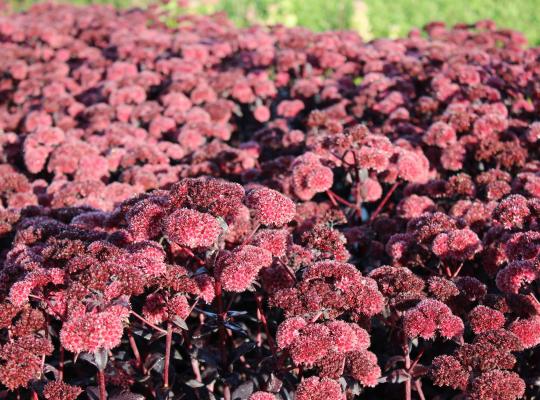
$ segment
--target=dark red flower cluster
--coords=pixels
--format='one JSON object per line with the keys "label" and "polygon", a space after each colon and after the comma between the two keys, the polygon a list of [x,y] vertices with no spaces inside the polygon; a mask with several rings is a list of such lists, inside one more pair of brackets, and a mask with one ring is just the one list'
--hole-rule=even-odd
{"label": "dark red flower cluster", "polygon": [[121,11],[101,6],[81,8],[40,3],[23,13],[0,17],[0,376],[1,397],[44,399],[110,398],[115,399],[197,399],[306,400],[463,398],[509,400],[538,397],[540,360],[540,49],[527,47],[522,35],[485,21],[450,28],[438,22],[411,32],[407,38],[366,42],[353,32],[315,32],[282,26],[237,28],[223,16],[163,15],[161,6]]}

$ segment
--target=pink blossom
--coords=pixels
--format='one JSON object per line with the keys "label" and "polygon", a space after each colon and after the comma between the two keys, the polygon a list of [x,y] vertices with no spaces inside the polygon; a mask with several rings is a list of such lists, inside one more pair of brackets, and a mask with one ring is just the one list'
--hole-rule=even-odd
{"label": "pink blossom", "polygon": [[281,226],[291,221],[294,217],[296,213],[296,208],[294,202],[284,195],[274,190],[263,187],[252,189],[248,194],[245,199],[246,204],[252,211],[256,220],[263,225],[274,226]]}
{"label": "pink blossom", "polygon": [[218,258],[216,272],[216,279],[220,281],[224,290],[235,292],[244,292],[255,280],[260,270],[264,268],[269,267],[272,263],[272,254],[267,250],[250,245],[245,245],[231,252],[225,252]]}
{"label": "pink blossom", "polygon": [[262,123],[266,122],[270,119],[271,115],[270,110],[265,106],[260,106],[256,107],[253,113],[256,120]]}
{"label": "pink blossom", "polygon": [[283,100],[278,104],[277,109],[277,114],[287,118],[291,118],[295,117],[298,113],[304,109],[304,103],[299,100]]}
{"label": "pink blossom", "polygon": [[219,223],[214,217],[208,214],[184,208],[175,211],[164,219],[163,224],[164,228],[164,232],[168,239],[178,245],[191,248],[204,247],[209,247],[216,243],[219,237],[222,233],[222,229]]}
{"label": "pink blossom", "polygon": [[310,324],[301,329],[300,335],[291,343],[289,350],[294,363],[297,365],[304,364],[309,367],[325,356],[329,350],[333,342],[329,328],[321,324]]}
{"label": "pink blossom", "polygon": [[360,193],[364,202],[373,202],[381,198],[383,190],[380,184],[377,180],[368,177],[365,181],[360,184]]}
{"label": "pink blossom", "polygon": [[366,350],[370,345],[370,337],[367,331],[355,324],[337,320],[327,323],[326,325],[330,330],[334,342],[335,352],[344,353],[351,351],[355,351]]}
{"label": "pink blossom", "polygon": [[387,151],[374,147],[366,146],[362,146],[359,151],[357,156],[359,167],[367,169],[371,169],[377,172],[381,172],[385,171],[389,163],[389,159],[391,154]]}
{"label": "pink blossom", "polygon": [[436,386],[448,386],[455,389],[462,389],[466,387],[469,379],[469,374],[455,357],[446,355],[438,356],[433,359],[430,371],[430,375],[431,375]]}
{"label": "pink blossom", "polygon": [[45,399],[50,400],[76,400],[82,392],[81,387],[69,385],[61,381],[57,380],[55,381],[50,381],[45,385],[43,393]]}
{"label": "pink blossom", "polygon": [[462,320],[453,314],[448,306],[438,300],[426,299],[417,304],[417,306],[405,313],[403,319],[403,328],[405,333],[411,338],[419,336],[425,339],[433,339],[437,331],[442,336],[449,339],[459,336],[463,333],[464,328]]}
{"label": "pink blossom", "polygon": [[456,133],[453,127],[443,122],[436,122],[430,126],[428,130],[424,136],[423,135],[423,140],[426,144],[443,148],[447,147],[456,142]]}
{"label": "pink blossom", "polygon": [[274,394],[266,392],[258,391],[259,392],[254,392],[254,393],[250,395],[249,400],[276,400],[276,396]]}
{"label": "pink blossom", "polygon": [[478,305],[469,314],[469,322],[474,333],[476,334],[480,334],[490,330],[494,330],[503,327],[505,323],[505,319],[504,314],[498,311],[482,305]]}
{"label": "pink blossom", "polygon": [[540,316],[534,316],[527,319],[523,319],[515,321],[510,325],[509,330],[517,336],[520,340],[524,348],[531,348],[536,346],[540,344]]}
{"label": "pink blossom", "polygon": [[342,393],[340,384],[337,381],[327,378],[310,377],[301,382],[297,389],[296,396],[296,400],[343,400],[344,396]]}
{"label": "pink blossom", "polygon": [[333,174],[332,170],[321,163],[319,157],[313,153],[308,152],[297,158],[292,165],[292,182],[295,194],[300,200],[309,200],[316,194],[331,189],[333,182]]}
{"label": "pink blossom", "polygon": [[290,346],[300,335],[300,330],[309,324],[301,317],[293,317],[285,320],[279,327],[276,335],[277,343],[280,349],[284,349]]}
{"label": "pink blossom", "polygon": [[522,286],[530,283],[537,279],[538,275],[538,271],[534,267],[533,263],[529,261],[515,261],[498,272],[496,279],[497,288],[506,293],[512,293],[517,294],[522,287]]}
{"label": "pink blossom", "polygon": [[112,349],[120,344],[124,329],[123,322],[127,317],[127,309],[120,307],[100,312],[85,313],[73,316],[64,323],[60,333],[60,339],[63,346],[68,350],[75,353],[85,352],[94,352],[100,349]]}
{"label": "pink blossom", "polygon": [[472,382],[472,386],[470,394],[472,400],[496,399],[501,400],[513,400],[522,398],[525,393],[525,383],[516,372],[495,370],[494,371],[486,372]]}
{"label": "pink blossom", "polygon": [[409,219],[418,217],[425,212],[429,212],[434,211],[435,207],[435,203],[429,197],[425,196],[419,196],[414,194],[407,197],[400,201],[397,211],[401,217]]}
{"label": "pink blossom", "polygon": [[424,183],[428,180],[429,162],[423,154],[419,154],[411,151],[401,150],[398,156],[397,163],[398,174],[404,180],[415,183]]}
{"label": "pink blossom", "polygon": [[274,257],[280,257],[284,256],[289,245],[290,245],[291,237],[290,233],[285,229],[262,229],[264,230],[259,230],[253,238],[251,243],[254,245],[270,251]]}
{"label": "pink blossom", "polygon": [[432,244],[432,249],[434,254],[444,259],[449,259],[459,261],[463,261],[471,258],[481,250],[481,244],[479,239],[475,232],[467,228],[465,229],[452,230],[447,233],[441,233],[436,236]]}
{"label": "pink blossom", "polygon": [[530,213],[527,203],[527,199],[520,195],[510,195],[500,202],[493,212],[493,218],[502,224],[501,225],[507,229],[522,227],[526,219]]}
{"label": "pink blossom", "polygon": [[377,358],[375,354],[365,350],[360,351],[355,351],[347,354],[346,364],[346,368],[349,374],[365,386],[371,387],[376,386],[381,375],[381,370],[377,362]]}

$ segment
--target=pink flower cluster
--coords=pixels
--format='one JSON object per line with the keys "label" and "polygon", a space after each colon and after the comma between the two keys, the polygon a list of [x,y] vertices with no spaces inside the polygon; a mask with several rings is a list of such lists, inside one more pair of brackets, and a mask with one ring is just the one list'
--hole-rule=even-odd
{"label": "pink flower cluster", "polygon": [[40,4],[23,13],[0,16],[0,46],[3,70],[0,84],[0,395],[14,398],[77,399],[84,395],[99,399],[211,398],[265,400],[305,400],[461,398],[510,400],[537,397],[540,336],[540,83],[539,49],[527,47],[522,35],[487,21],[450,27],[434,22],[404,38],[364,41],[354,32],[316,32],[285,26],[237,28],[223,16],[164,15],[160,6],[132,10]]}

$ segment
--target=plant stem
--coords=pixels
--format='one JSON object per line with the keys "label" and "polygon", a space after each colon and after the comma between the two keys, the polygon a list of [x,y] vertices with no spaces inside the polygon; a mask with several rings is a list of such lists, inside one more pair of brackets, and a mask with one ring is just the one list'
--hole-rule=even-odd
{"label": "plant stem", "polygon": [[59,373],[58,374],[58,380],[61,381],[63,380],[64,371],[65,353],[64,347],[60,345],[59,354],[59,365],[58,369]]}
{"label": "plant stem", "polygon": [[270,348],[274,358],[277,360],[277,349],[273,338],[270,333],[268,326],[267,319],[262,306],[262,297],[260,294],[256,294],[255,296],[257,304],[258,315],[265,331]]}
{"label": "plant stem", "polygon": [[369,222],[372,222],[378,215],[382,210],[386,204],[389,200],[394,191],[396,190],[399,185],[399,181],[396,181],[392,186],[378,206],[372,214],[369,219]]}
{"label": "plant stem", "polygon": [[[410,376],[410,374],[411,362],[409,348],[408,338],[404,335],[404,339],[403,348],[405,359],[405,369]],[[412,394],[411,395],[412,391],[411,378],[409,375],[409,377],[405,382],[405,400],[411,400]]]}
{"label": "plant stem", "polygon": [[146,371],[140,355],[140,353],[131,329],[130,327],[128,330],[128,337],[130,345],[131,348],[135,358],[137,366],[141,371],[144,374],[146,374]]}
{"label": "plant stem", "polygon": [[343,198],[332,191],[330,190],[325,191],[332,202],[334,206],[337,206],[337,203],[340,203],[355,210],[360,216],[361,214],[361,210],[357,205],[350,202],[344,199]]}
{"label": "plant stem", "polygon": [[260,223],[257,223],[253,230],[251,232],[243,241],[240,247],[242,247],[249,244],[253,238],[256,233],[259,229],[261,225]]}
{"label": "plant stem", "polygon": [[166,341],[165,350],[164,369],[163,376],[164,384],[164,388],[169,388],[169,374],[170,360],[172,340],[172,323],[167,321]]}
{"label": "plant stem", "polygon": [[165,334],[167,333],[167,331],[155,325],[148,321],[144,318],[134,311],[133,310],[129,312],[138,319],[149,326],[158,331]]}
{"label": "plant stem", "polygon": [[221,362],[224,369],[226,365],[226,347],[225,349],[226,341],[226,335],[224,323],[225,318],[225,314],[223,308],[222,287],[220,282],[216,279],[215,286],[215,295],[217,303],[219,323],[219,336],[220,338],[219,343]]}
{"label": "plant stem", "polygon": [[224,391],[224,400],[231,400],[231,394],[229,385],[225,385],[224,388],[223,393]]}
{"label": "plant stem", "polygon": [[416,389],[420,398],[420,400],[425,400],[425,396],[422,389],[421,384],[419,380],[415,380],[414,383]]}
{"label": "plant stem", "polygon": [[98,376],[100,400],[106,400],[107,398],[106,385],[105,378],[105,374],[104,370],[99,370],[98,372]]}
{"label": "plant stem", "polygon": [[[218,311],[219,325],[219,345],[221,361],[223,371],[227,370],[227,356],[226,345],[227,335],[224,323],[226,313],[223,309],[223,298],[222,287],[220,281],[216,280],[214,287],[217,304]],[[229,385],[224,381],[223,393],[225,400],[230,400],[231,396]]]}
{"label": "plant stem", "polygon": [[464,263],[462,262],[458,267],[454,273],[453,272],[452,278],[454,278],[458,276],[460,272],[463,267]]}
{"label": "plant stem", "polygon": [[191,362],[192,370],[194,374],[196,381],[203,383],[202,382],[202,378],[200,370],[200,365],[198,359],[194,357],[191,357]]}

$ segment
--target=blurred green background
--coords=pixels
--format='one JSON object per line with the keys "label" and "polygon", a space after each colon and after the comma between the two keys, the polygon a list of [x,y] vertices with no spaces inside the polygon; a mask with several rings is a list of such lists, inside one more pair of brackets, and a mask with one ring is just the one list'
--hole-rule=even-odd
{"label": "blurred green background", "polygon": [[[426,22],[437,20],[452,24],[459,22],[472,22],[485,18],[493,19],[499,26],[522,31],[532,45],[540,45],[540,0],[314,0],[172,0],[164,7],[174,14],[187,12],[208,13],[225,11],[238,26],[244,26],[258,22],[267,24],[282,23],[289,26],[299,25],[320,31],[332,29],[355,29],[366,39],[377,37],[396,37],[405,35],[412,27],[422,27]],[[143,6],[152,0],[64,0],[75,4],[108,3],[120,7]],[[13,10],[22,10],[37,0],[4,0]]]}

